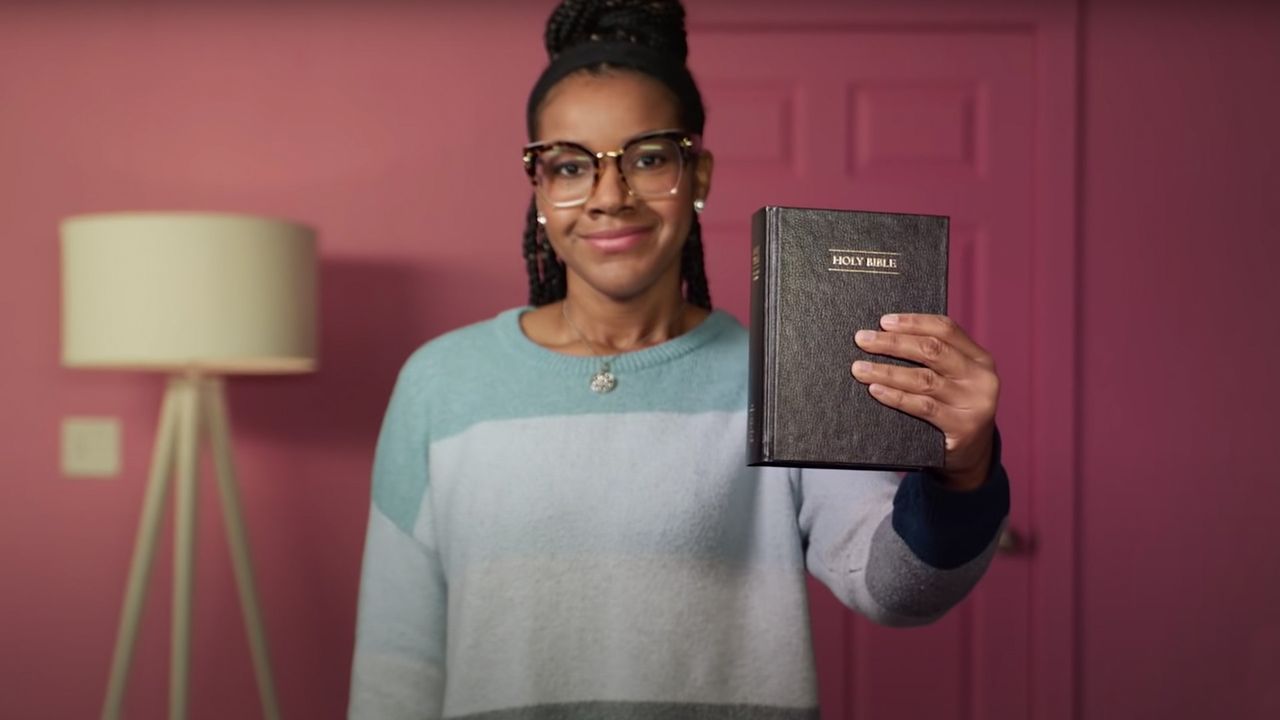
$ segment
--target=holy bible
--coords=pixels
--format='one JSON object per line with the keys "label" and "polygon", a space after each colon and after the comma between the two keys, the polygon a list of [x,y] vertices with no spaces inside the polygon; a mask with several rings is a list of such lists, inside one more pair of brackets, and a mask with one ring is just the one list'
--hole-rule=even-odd
{"label": "holy bible", "polygon": [[857,359],[919,368],[917,363],[863,351],[853,342],[858,329],[881,330],[879,318],[886,313],[946,313],[949,218],[940,216],[767,206],[753,214],[752,229],[748,445],[748,465],[912,470],[943,467],[944,435],[930,423],[879,403],[849,370]]}

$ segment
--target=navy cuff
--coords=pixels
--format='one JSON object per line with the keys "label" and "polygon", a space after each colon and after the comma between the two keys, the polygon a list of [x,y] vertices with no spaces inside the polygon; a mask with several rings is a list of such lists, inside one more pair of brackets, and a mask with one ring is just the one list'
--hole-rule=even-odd
{"label": "navy cuff", "polygon": [[1001,463],[1001,442],[999,431],[994,429],[992,457],[987,477],[981,486],[971,491],[951,490],[943,486],[940,473],[929,470],[912,472],[904,477],[895,496],[892,518],[892,527],[918,558],[936,569],[954,569],[978,557],[992,542],[1010,508],[1010,493],[1008,477]]}

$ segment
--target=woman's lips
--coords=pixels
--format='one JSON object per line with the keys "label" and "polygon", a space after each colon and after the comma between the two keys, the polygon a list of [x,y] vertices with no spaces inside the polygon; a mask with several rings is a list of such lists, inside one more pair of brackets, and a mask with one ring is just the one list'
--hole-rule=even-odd
{"label": "woman's lips", "polygon": [[640,244],[650,232],[650,228],[639,226],[629,227],[599,231],[583,235],[582,238],[590,245],[597,250],[608,253],[628,251]]}

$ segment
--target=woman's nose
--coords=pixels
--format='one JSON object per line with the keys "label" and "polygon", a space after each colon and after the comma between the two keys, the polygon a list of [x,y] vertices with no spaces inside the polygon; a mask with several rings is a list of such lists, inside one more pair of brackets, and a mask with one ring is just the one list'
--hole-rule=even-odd
{"label": "woman's nose", "polygon": [[629,201],[630,194],[623,176],[619,171],[617,164],[613,159],[607,157],[601,160],[602,165],[599,178],[588,201],[588,210],[593,210],[601,212],[614,212]]}

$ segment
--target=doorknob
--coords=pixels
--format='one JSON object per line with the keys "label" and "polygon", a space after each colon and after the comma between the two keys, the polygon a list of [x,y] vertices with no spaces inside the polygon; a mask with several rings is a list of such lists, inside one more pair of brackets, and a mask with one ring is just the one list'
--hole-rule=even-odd
{"label": "doorknob", "polygon": [[1001,532],[997,542],[997,550],[1000,554],[1007,555],[1017,555],[1026,553],[1029,548],[1029,544],[1022,534],[1007,525]]}

